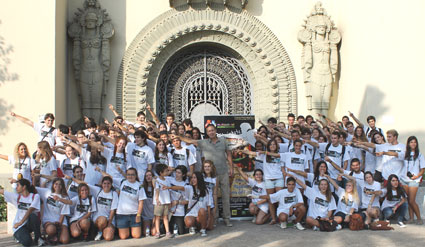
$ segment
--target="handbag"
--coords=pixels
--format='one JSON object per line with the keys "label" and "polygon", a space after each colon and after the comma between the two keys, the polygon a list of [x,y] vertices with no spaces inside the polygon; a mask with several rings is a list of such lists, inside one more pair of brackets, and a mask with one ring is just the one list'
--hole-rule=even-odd
{"label": "handbag", "polygon": [[328,232],[332,232],[335,231],[338,224],[338,223],[331,218],[330,220],[323,220],[320,218],[318,218],[319,224],[320,225],[319,227],[320,231]]}

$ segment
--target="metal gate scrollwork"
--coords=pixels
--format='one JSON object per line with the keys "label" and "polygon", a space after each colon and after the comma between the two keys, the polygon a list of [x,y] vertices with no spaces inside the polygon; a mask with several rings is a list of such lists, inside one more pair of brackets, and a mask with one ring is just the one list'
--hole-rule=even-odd
{"label": "metal gate scrollwork", "polygon": [[176,116],[178,122],[190,117],[194,109],[201,104],[209,105],[215,108],[219,114],[251,114],[252,110],[251,93],[251,87],[249,78],[241,62],[233,56],[214,49],[194,49],[192,48],[174,55],[167,63],[161,73],[157,88],[157,111],[160,117],[163,121],[168,112],[173,112]]}

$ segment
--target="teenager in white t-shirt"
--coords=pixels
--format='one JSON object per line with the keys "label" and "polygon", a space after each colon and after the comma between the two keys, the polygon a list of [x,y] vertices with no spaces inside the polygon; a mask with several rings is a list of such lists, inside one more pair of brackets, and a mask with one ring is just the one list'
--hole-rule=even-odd
{"label": "teenager in white t-shirt", "polygon": [[297,178],[296,181],[304,190],[304,195],[310,200],[310,204],[308,209],[306,221],[307,226],[312,227],[315,231],[319,230],[320,225],[319,220],[334,221],[331,218],[335,209],[336,211],[336,205],[335,200],[330,189],[330,185],[328,180],[324,179],[319,181],[319,190],[317,190],[307,186],[299,180]]}
{"label": "teenager in white t-shirt", "polygon": [[[252,222],[258,225],[262,225],[270,218],[268,202],[268,198],[262,199],[257,198],[253,198],[249,205],[249,209],[250,213],[254,216]],[[254,179],[250,178],[247,174],[243,172],[241,167],[236,166],[236,168],[243,178],[248,184],[252,188],[251,195],[254,197],[267,195],[265,184],[263,178],[263,171],[259,169],[254,170]]]}
{"label": "teenager in white t-shirt", "polygon": [[42,123],[34,122],[27,118],[19,115],[13,112],[11,112],[11,116],[17,118],[17,119],[31,127],[38,133],[39,137],[39,141],[47,141],[52,148],[55,144],[55,139],[57,135],[57,130],[53,127],[55,118],[53,114],[49,113],[45,114],[44,119],[44,123]]}
{"label": "teenager in white t-shirt", "polygon": [[[31,165],[32,160],[26,144],[22,142],[16,145],[14,149],[13,155],[6,155],[0,154],[0,159],[2,159],[8,161],[13,167],[14,168],[12,178],[16,180],[18,180],[22,178],[32,181],[31,174]],[[15,182],[12,186],[15,190],[16,188],[16,183]]]}
{"label": "teenager in white t-shirt", "polygon": [[87,240],[89,231],[91,224],[91,219],[92,213],[96,211],[97,206],[94,197],[90,194],[90,190],[88,185],[84,183],[78,185],[78,196],[71,199],[72,201],[71,213],[70,222],[70,230],[72,238],[79,238],[82,234],[83,239]]}
{"label": "teenager in white t-shirt", "polygon": [[141,184],[138,180],[137,170],[134,168],[129,168],[126,172],[127,179],[121,182],[119,196],[119,202],[116,213],[116,223],[120,239],[127,239],[130,235],[134,238],[140,238],[142,234],[141,223],[141,213],[142,215],[144,201],[147,197],[144,189]]}
{"label": "teenager in white t-shirt", "polygon": [[131,166],[137,169],[140,181],[143,182],[144,175],[147,170],[152,170],[152,167],[155,161],[154,154],[151,148],[147,144],[147,136],[145,132],[141,130],[137,130],[134,135],[135,141],[133,144],[132,142],[128,143],[126,148],[130,161]]}
{"label": "teenager in white t-shirt", "polygon": [[391,174],[388,178],[388,180],[386,188],[382,189],[382,197],[385,198],[381,206],[382,213],[385,220],[389,220],[393,216],[397,216],[398,225],[403,228],[407,226],[403,222],[404,217],[406,214],[408,209],[407,196],[396,174]]}
{"label": "teenager in white t-shirt", "polygon": [[364,172],[364,181],[357,181],[361,188],[361,202],[358,210],[362,213],[362,216],[366,225],[370,224],[373,219],[379,218],[380,212],[380,208],[379,197],[382,193],[381,188],[381,184],[373,180],[373,174],[369,171]]}
{"label": "teenager in white t-shirt", "polygon": [[25,246],[30,246],[33,244],[33,240],[31,236],[31,232],[34,232],[34,242],[40,246],[44,244],[44,242],[41,238],[40,227],[40,222],[39,218],[36,214],[40,209],[40,198],[35,189],[30,183],[27,179],[22,179],[17,181],[16,192],[10,192],[0,189],[0,194],[4,196],[5,201],[14,205],[17,209],[15,217],[12,224],[13,228],[12,229],[14,238],[20,243]]}
{"label": "teenager in white t-shirt", "polygon": [[[283,171],[284,173],[283,153],[279,153],[278,145],[275,140],[270,140],[267,144],[267,151],[263,151],[253,152],[247,150],[243,150],[242,152],[251,156],[259,158],[263,160],[263,169],[265,181],[266,190],[268,195],[272,194],[284,188],[284,182]],[[275,210],[275,206],[269,201],[269,208],[272,219],[270,223],[271,225],[277,223],[277,219]]]}
{"label": "teenager in white t-shirt", "polygon": [[73,180],[82,181],[84,181],[84,175],[82,167],[78,166],[75,166],[73,169],[73,177],[67,175],[66,174],[64,178],[68,181],[66,185],[67,194],[71,199],[77,196],[78,196],[78,189],[79,183]]}
{"label": "teenager in white t-shirt", "polygon": [[[185,227],[184,219],[185,213],[185,205],[187,205],[187,201],[184,191],[176,190],[170,190],[170,193],[172,202],[170,206],[170,212],[172,215],[170,222],[170,229],[174,229],[177,227],[178,231],[176,232],[180,235],[182,235],[186,232]],[[169,181],[171,187],[174,186],[183,186],[187,185],[187,170],[186,166],[181,165],[175,168],[175,177],[166,177]]]}
{"label": "teenager in white t-shirt", "polygon": [[[285,164],[285,168],[288,168],[292,170],[303,171],[307,172],[308,170],[309,172],[309,165],[308,160],[309,162],[307,155],[301,152],[302,142],[302,141],[298,139],[299,140],[295,140],[293,144],[294,148],[294,152],[287,152],[282,154],[282,159]],[[286,172],[291,174],[295,176],[299,179],[305,184],[304,177],[291,172],[287,170]]]}
{"label": "teenager in white t-shirt", "polygon": [[157,144],[156,145],[154,156],[155,160],[155,164],[152,170],[154,172],[155,176],[158,176],[155,171],[155,167],[156,165],[161,163],[167,165],[169,168],[170,172],[172,172],[172,168],[170,168],[174,165],[173,161],[173,157],[169,151],[167,147],[166,142],[163,140],[159,140]]}
{"label": "teenager in white t-shirt", "polygon": [[305,228],[301,225],[301,221],[305,214],[306,214],[306,210],[301,192],[296,186],[296,181],[295,177],[291,174],[286,174],[288,178],[286,182],[287,188],[270,195],[260,196],[260,198],[265,199],[269,199],[273,203],[279,203],[277,210],[277,215],[279,219],[281,228],[286,230],[286,228],[291,216],[295,217],[294,221],[295,225],[298,230],[305,230]]}
{"label": "teenager in white t-shirt", "polygon": [[52,182],[52,188],[42,188],[38,187],[37,190],[43,203],[42,205],[43,209],[42,220],[43,227],[47,235],[47,239],[50,244],[56,244],[59,242],[63,244],[69,243],[70,238],[69,234],[68,225],[68,221],[66,217],[70,215],[70,205],[72,205],[72,202],[68,196],[63,179],[59,178],[55,178]]}
{"label": "teenager in white t-shirt", "polygon": [[208,192],[201,172],[194,172],[190,180],[190,185],[182,186],[172,186],[164,189],[178,190],[185,191],[185,196],[188,201],[188,211],[185,217],[185,224],[188,229],[189,227],[189,234],[194,235],[196,232],[195,224],[200,224],[201,228],[200,232],[203,237],[207,236],[206,231],[208,214],[210,207]]}
{"label": "teenager in white t-shirt", "polygon": [[[322,161],[319,161],[314,172],[315,173],[308,173],[303,171],[293,170],[289,168],[287,168],[287,170],[300,176],[304,177],[307,182],[308,182],[309,186],[315,189],[319,190],[319,186],[320,180],[324,179],[328,180],[326,176],[324,175],[329,175],[328,171],[328,167],[325,161],[321,160]],[[332,193],[334,191],[334,187],[331,185],[331,189]]]}
{"label": "teenager in white t-shirt", "polygon": [[156,229],[155,236],[158,240],[160,237],[160,220],[163,220],[166,232],[166,236],[169,238],[175,237],[170,233],[168,217],[171,200],[170,190],[166,188],[170,187],[170,181],[165,178],[169,173],[167,165],[163,164],[158,164],[156,167],[156,171],[159,176],[155,181],[154,186],[155,187],[153,204],[154,204],[155,227]]}
{"label": "teenager in white t-shirt", "polygon": [[[73,176],[73,169],[75,166],[79,166],[83,168],[83,173],[86,168],[86,165],[84,161],[81,157],[77,156],[77,152],[72,146],[68,145],[66,145],[65,150],[66,157],[65,159],[61,161],[59,166],[61,169],[64,175]],[[65,184],[67,181],[66,179]]]}
{"label": "teenager in white t-shirt", "polygon": [[148,170],[149,171],[146,171],[142,185],[146,195],[146,198],[143,203],[142,220],[143,220],[142,231],[142,236],[148,236],[152,233],[154,228],[153,225],[154,213],[153,198],[154,190],[153,179],[154,175],[153,172]]}
{"label": "teenager in white t-shirt", "polygon": [[342,226],[347,226],[350,221],[352,215],[358,210],[358,206],[360,202],[356,183],[356,179],[350,180],[345,183],[345,188],[340,187],[333,179],[328,176],[328,179],[335,188],[336,193],[338,197],[337,209],[333,219],[338,223],[337,230],[342,229]]}
{"label": "teenager in white t-shirt", "polygon": [[407,141],[405,158],[404,161],[404,165],[401,177],[401,182],[404,188],[408,195],[409,213],[410,218],[408,223],[414,223],[414,213],[417,218],[417,224],[422,225],[423,223],[418,205],[416,201],[416,195],[419,188],[419,184],[422,178],[425,171],[425,161],[424,156],[420,153],[418,145],[418,139],[414,136],[410,136]]}
{"label": "teenager in white t-shirt", "polygon": [[[36,156],[33,163],[32,162],[33,167],[30,169],[36,174],[46,175],[48,176],[57,177],[57,164],[49,144],[47,141],[42,141],[38,143],[37,147],[38,147],[37,151]],[[49,180],[44,178],[40,178],[39,185],[44,188],[49,187]],[[32,183],[36,182],[35,185],[39,184],[35,181]]]}
{"label": "teenager in white t-shirt", "polygon": [[216,173],[216,169],[214,164],[213,161],[209,160],[205,160],[202,167],[202,172],[204,176],[205,185],[206,185],[208,192],[210,207],[210,213],[209,211],[207,215],[210,217],[207,220],[208,224],[207,229],[211,231],[214,227],[214,223],[216,216],[215,218],[217,211],[217,190]]}
{"label": "teenager in white t-shirt", "polygon": [[179,165],[183,165],[187,167],[188,171],[188,176],[192,176],[191,175],[194,171],[194,165],[196,164],[196,160],[194,154],[188,149],[184,147],[182,147],[180,137],[176,136],[172,139],[172,143],[174,148],[170,151],[173,157],[173,169]]}

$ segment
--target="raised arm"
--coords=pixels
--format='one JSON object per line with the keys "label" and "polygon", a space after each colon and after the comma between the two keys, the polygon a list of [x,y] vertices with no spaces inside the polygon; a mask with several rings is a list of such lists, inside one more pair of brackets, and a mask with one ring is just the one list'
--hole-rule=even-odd
{"label": "raised arm", "polygon": [[175,139],[173,138],[179,137],[181,140],[182,141],[186,143],[188,143],[196,145],[198,144],[198,140],[193,139],[181,136],[173,135],[175,134],[171,134],[169,135],[170,139]]}
{"label": "raised arm", "polygon": [[365,146],[369,148],[376,148],[376,144],[369,142],[354,141],[353,143],[356,145],[360,145]]}
{"label": "raised arm", "polygon": [[156,124],[159,125],[160,123],[160,121],[156,114],[154,113],[150,105],[149,106],[148,102],[146,108],[151,115]]}
{"label": "raised arm", "polygon": [[80,155],[82,154],[82,150],[81,146],[77,144],[70,140],[67,140],[63,139],[63,142],[68,145],[75,149]]}
{"label": "raised arm", "polygon": [[303,140],[306,144],[307,143],[316,148],[320,148],[320,147],[319,143],[309,140],[305,139]]}
{"label": "raised arm", "polygon": [[303,171],[290,169],[289,167],[286,167],[287,171],[292,172],[296,174],[305,177],[303,178],[307,178],[308,176],[308,174],[307,173]]}
{"label": "raised arm", "polygon": [[88,145],[89,145],[93,148],[95,148],[101,150],[103,153],[104,149],[104,146],[96,142],[89,140],[88,141]]}
{"label": "raised arm", "polygon": [[364,124],[356,117],[355,116],[352,112],[349,111],[349,114],[350,116],[358,125],[359,126],[363,128],[364,126]]}
{"label": "raised arm", "polygon": [[115,109],[113,105],[112,104],[108,104],[108,108],[112,111],[115,117],[120,116],[116,110]]}
{"label": "raised arm", "polygon": [[293,175],[289,173],[286,173],[286,176],[291,177],[292,177],[296,180],[297,184],[301,186],[304,191],[306,190],[307,186],[307,185],[298,179]]}
{"label": "raised arm", "polygon": [[329,182],[333,185],[336,190],[337,190],[341,187],[335,182],[335,180],[331,178],[328,174],[323,175],[328,179]]}
{"label": "raised arm", "polygon": [[238,166],[236,166],[236,169],[238,172],[242,177],[245,181],[248,181],[249,179],[248,175],[242,171],[242,168]]}
{"label": "raised arm", "polygon": [[13,112],[10,112],[10,114],[11,116],[16,118],[25,124],[26,124],[31,127],[34,127],[34,122],[27,118],[19,115]]}
{"label": "raised arm", "polygon": [[8,156],[6,155],[0,154],[0,159],[2,159],[8,161]]}
{"label": "raised arm", "polygon": [[255,133],[254,136],[257,141],[259,141],[265,145],[267,145],[268,141],[267,138],[264,137],[260,135]]}
{"label": "raised arm", "polygon": [[341,173],[344,173],[344,169],[343,169],[334,162],[327,156],[325,156],[324,160],[328,162],[337,170]]}
{"label": "raised arm", "polygon": [[252,151],[244,149],[240,151],[240,152],[250,156],[256,157],[257,156],[257,152]]}

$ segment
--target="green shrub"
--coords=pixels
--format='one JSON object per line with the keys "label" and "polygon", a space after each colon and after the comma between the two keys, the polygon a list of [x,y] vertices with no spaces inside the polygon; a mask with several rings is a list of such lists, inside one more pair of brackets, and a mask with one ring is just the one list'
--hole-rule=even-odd
{"label": "green shrub", "polygon": [[7,204],[4,199],[4,196],[0,196],[0,222],[7,221]]}

